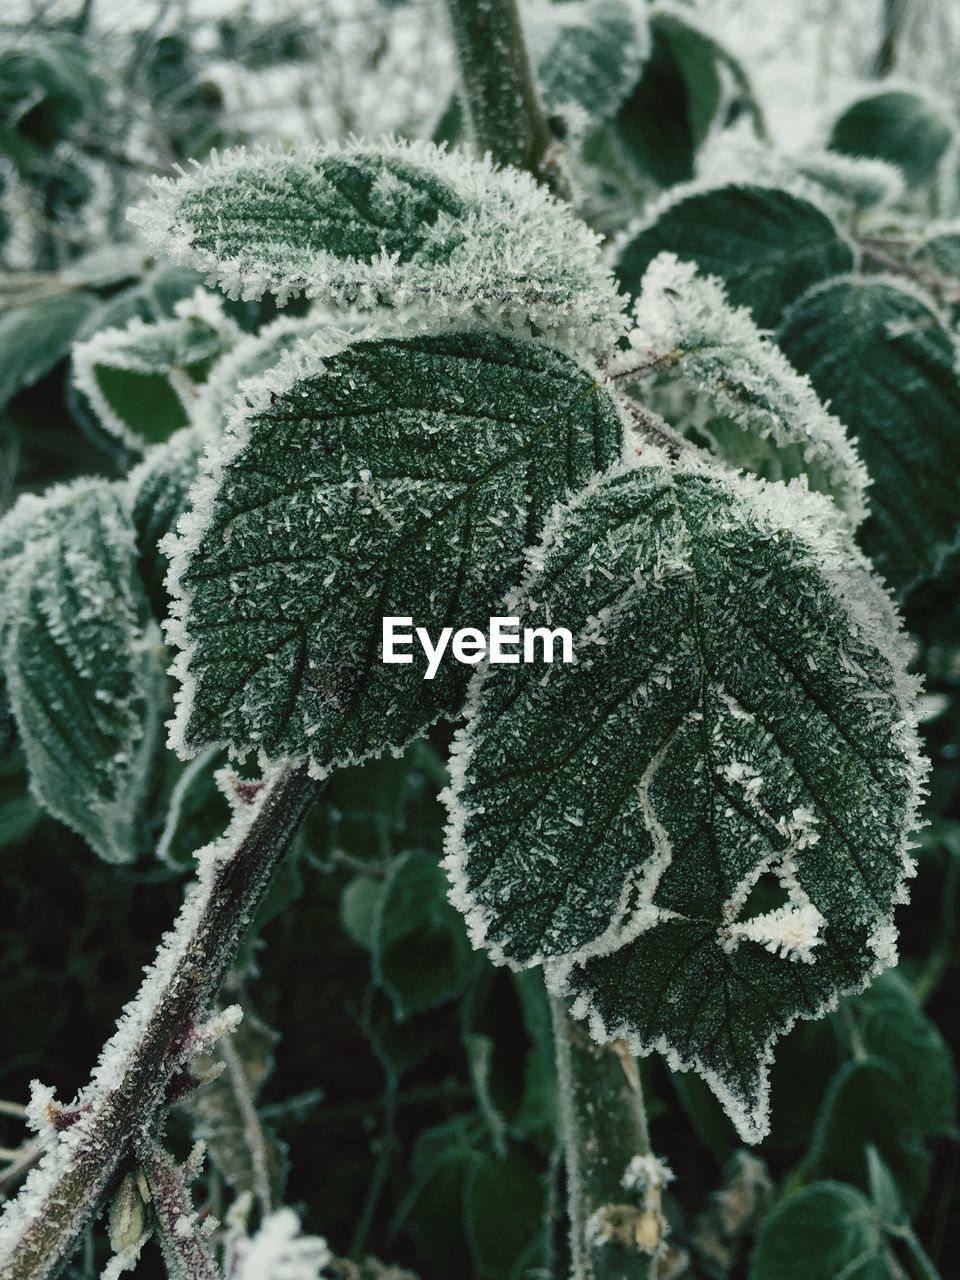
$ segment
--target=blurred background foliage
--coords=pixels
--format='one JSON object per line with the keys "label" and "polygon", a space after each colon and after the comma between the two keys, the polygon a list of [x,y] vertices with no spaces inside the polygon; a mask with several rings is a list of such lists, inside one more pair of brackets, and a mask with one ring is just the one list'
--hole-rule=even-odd
{"label": "blurred background foliage", "polygon": [[[470,949],[438,868],[447,728],[405,755],[341,772],[327,786],[240,953],[229,994],[248,1009],[225,1075],[174,1116],[172,1137],[185,1148],[193,1132],[211,1144],[202,1203],[219,1216],[237,1191],[249,1190],[262,1210],[283,1198],[346,1259],[384,1258],[427,1279],[545,1277],[564,1265],[562,1162],[554,1130],[550,1022],[538,975],[495,970]],[[273,303],[226,303],[222,320],[194,316],[166,365],[93,372],[125,434],[110,431],[72,378],[71,349],[107,327],[173,320],[201,281],[148,261],[124,218],[149,173],[171,171],[229,145],[391,132],[458,140],[462,131],[439,4],[423,0],[328,0],[285,4],[58,2],[4,7],[0,42],[0,510],[21,494],[84,474],[121,477],[147,446],[184,425],[182,373],[202,385],[224,332],[255,331],[277,313]],[[642,1063],[654,1145],[677,1173],[667,1204],[673,1239],[661,1277],[771,1277],[752,1256],[760,1223],[775,1241],[778,1215],[807,1186],[826,1180],[859,1190],[891,1220],[905,1214],[942,1277],[958,1274],[960,1191],[956,1120],[958,901],[960,868],[960,560],[954,558],[904,603],[927,682],[925,730],[935,767],[911,904],[901,909],[902,965],[819,1023],[799,1025],[781,1046],[773,1076],[773,1132],[759,1148],[746,1150],[703,1083],[652,1058]],[[942,75],[960,20],[948,3],[764,4],[729,1],[657,8],[651,54],[625,91],[581,127],[573,160],[580,205],[601,232],[615,233],[660,189],[694,177],[702,147],[726,129],[789,144],[819,131],[836,145],[904,163],[928,213],[957,205],[956,84]],[[0,1192],[10,1195],[35,1153],[17,1111],[34,1076],[55,1083],[63,1098],[80,1085],[178,905],[194,849],[217,834],[227,815],[209,757],[191,772],[161,752],[153,770],[144,855],[129,866],[108,866],[31,798],[14,721],[0,711],[0,1147]],[[907,145],[879,111],[843,115],[859,82],[887,73],[941,87],[947,137],[932,126]],[[832,1202],[821,1213],[825,1242],[808,1236],[805,1277],[833,1276]],[[871,1276],[928,1275],[905,1240]],[[90,1239],[71,1270],[77,1280],[97,1276],[104,1247]],[[158,616],[165,610],[159,565],[144,568]],[[259,1135],[253,1146],[242,1102],[256,1102]],[[159,1258],[147,1253],[135,1274],[159,1276]],[[533,48],[545,6],[528,5]],[[589,85],[606,84],[602,54]],[[945,243],[942,271],[955,279]]]}

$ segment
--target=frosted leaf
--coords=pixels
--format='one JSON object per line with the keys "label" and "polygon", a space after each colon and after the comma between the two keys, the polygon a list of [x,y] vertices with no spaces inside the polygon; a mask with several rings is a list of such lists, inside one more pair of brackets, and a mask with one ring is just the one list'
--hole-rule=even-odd
{"label": "frosted leaf", "polygon": [[956,130],[952,120],[952,108],[936,103],[914,89],[884,86],[880,91],[861,95],[843,110],[832,126],[828,144],[831,150],[853,156],[875,157],[897,166],[903,173],[909,186],[916,187],[932,180],[943,157],[956,138]]}
{"label": "frosted leaf", "polygon": [[622,357],[612,370],[637,368],[644,380],[638,385],[645,404],[661,413],[680,430],[694,429],[708,439],[721,458],[771,480],[805,476],[810,487],[833,497],[856,524],[864,517],[867,475],[839,420],[825,410],[807,378],[797,374],[782,353],[759,331],[746,310],[729,306],[721,282],[698,275],[692,263],[682,263],[666,252],[654,259],[644,275],[634,310],[635,328],[628,336],[633,352]]}
{"label": "frosted leaf", "polygon": [[790,153],[725,132],[703,150],[698,163],[698,180],[714,185],[754,183],[783,188],[798,196],[846,213],[892,205],[901,198],[904,188],[903,176],[896,167],[882,160],[861,156],[849,156],[812,148]]}
{"label": "frosted leaf", "polygon": [[733,305],[749,307],[759,327],[775,327],[785,307],[812,285],[853,267],[855,254],[825,211],[805,199],[775,187],[733,184],[714,188],[695,186],[676,189],[625,233],[617,249],[615,267],[620,281],[635,296],[648,265],[660,253],[666,251],[695,262],[703,271],[724,280]]}
{"label": "frosted leaf", "polygon": [[225,154],[179,179],[155,179],[153,199],[135,208],[130,215],[158,252],[207,272],[233,297],[256,298],[271,290],[282,300],[298,292],[362,309],[386,303],[463,316],[479,308],[489,318],[508,326],[532,324],[545,331],[562,334],[569,330],[591,345],[608,346],[622,329],[621,302],[612,279],[599,260],[596,237],[566,207],[551,197],[528,175],[512,170],[497,171],[489,162],[446,153],[431,144],[388,142],[316,147],[292,154],[235,151]]}
{"label": "frosted leaf", "polygon": [[[3,626],[2,664],[29,768],[31,789],[39,802],[52,814],[79,832],[104,859],[130,862],[139,852],[149,764],[156,744],[162,685],[162,644],[137,576],[133,533],[116,490],[103,480],[54,491],[44,512],[44,500],[26,499],[11,512],[0,531],[8,534],[10,580],[4,595],[9,611]],[[15,541],[25,537],[18,553]]]}
{"label": "frosted leaf", "polygon": [[159,550],[159,541],[175,529],[178,519],[186,508],[189,491],[198,474],[200,460],[206,441],[198,428],[183,428],[163,443],[147,448],[142,461],[121,481],[124,500],[134,527],[140,572],[149,597],[155,603],[158,616],[166,613],[166,596],[162,585],[168,563]]}
{"label": "frosted leaf", "polygon": [[[573,631],[576,665],[488,667],[470,685],[466,725],[453,744],[446,867],[474,939],[498,962],[523,967],[543,962],[553,991],[574,996],[573,1016],[586,1017],[597,1039],[624,1038],[634,1053],[663,1052],[674,1067],[695,1069],[706,1079],[747,1141],[757,1140],[767,1127],[767,1073],[774,1043],[798,1017],[815,1017],[896,959],[891,913],[914,866],[908,852],[924,772],[915,731],[914,685],[894,611],[832,505],[801,488],[737,477],[696,459],[672,470],[654,465],[601,477],[553,518],[520,590],[504,607],[525,625],[564,625]],[[777,877],[789,904],[781,915],[744,919],[750,892],[761,876]]]}
{"label": "frosted leaf", "polygon": [[386,665],[380,661],[383,617],[412,617],[418,626],[486,627],[492,608],[515,577],[525,546],[535,539],[554,502],[620,456],[621,426],[615,407],[589,370],[543,345],[482,331],[460,331],[352,342],[348,336],[318,338],[247,389],[247,406],[236,411],[222,445],[210,450],[176,538],[170,539],[172,611],[168,637],[181,650],[174,668],[182,683],[170,742],[185,756],[212,742],[272,759],[309,757],[318,770],[404,746],[441,715],[457,712],[470,669],[456,662],[442,663],[435,679],[424,682],[424,664]]}
{"label": "frosted leaf", "polygon": [[595,124],[614,115],[635,88],[651,48],[647,6],[640,0],[577,0],[560,5],[544,0],[538,0],[524,11],[525,31],[544,100],[549,110],[574,116],[574,120]]}
{"label": "frosted leaf", "polygon": [[228,1242],[226,1280],[308,1280],[323,1280],[324,1270],[335,1261],[326,1241],[317,1236],[301,1234],[299,1221],[293,1209],[283,1208],[267,1216],[253,1236],[235,1235]]}
{"label": "frosted leaf", "polygon": [[29,306],[7,310],[0,318],[0,408],[22,389],[32,385],[49,372],[66,355],[79,328],[97,306],[97,297],[87,292],[76,290],[43,299]]}
{"label": "frosted leaf", "polygon": [[960,523],[960,387],[955,340],[930,298],[904,281],[879,277],[843,277],[808,293],[785,316],[777,341],[794,366],[809,375],[816,391],[846,425],[870,474],[869,517],[861,530],[862,543],[888,581],[901,589],[936,570],[946,553],[956,545]]}
{"label": "frosted leaf", "polygon": [[240,338],[239,328],[224,312],[220,299],[199,288],[192,297],[176,302],[173,316],[148,322],[136,316],[123,327],[98,329],[91,337],[74,345],[72,358],[73,380],[102,427],[137,453],[147,445],[162,441],[189,422],[199,388],[217,357]]}
{"label": "frosted leaf", "polygon": [[[311,314],[304,317],[283,315],[256,334],[246,335],[214,364],[204,385],[199,389],[192,408],[191,419],[197,430],[210,439],[216,439],[222,434],[231,408],[242,392],[245,383],[259,377],[276,365],[297,346],[299,342],[335,325],[329,314]],[[343,328],[344,320],[342,316],[337,318],[339,326]]]}

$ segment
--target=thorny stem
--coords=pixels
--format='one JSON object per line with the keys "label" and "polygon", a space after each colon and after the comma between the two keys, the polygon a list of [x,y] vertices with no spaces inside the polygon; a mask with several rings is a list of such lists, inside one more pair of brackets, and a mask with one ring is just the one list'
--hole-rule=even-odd
{"label": "thorny stem", "polygon": [[[169,972],[164,972],[160,987],[151,991],[149,1016],[136,1046],[124,1056],[116,1079],[95,1080],[86,1090],[48,1158],[52,1175],[26,1184],[20,1198],[6,1209],[14,1214],[0,1257],[0,1280],[46,1280],[61,1273],[86,1226],[94,1219],[122,1166],[131,1159],[133,1142],[165,1104],[168,1086],[190,1052],[191,1042],[223,980],[244,929],[264,895],[315,794],[317,785],[303,764],[282,769],[267,783],[255,816],[233,848],[218,858],[206,898]],[[104,1051],[105,1055],[123,1034],[123,1026]],[[189,897],[178,919],[188,921]],[[32,1177],[45,1173],[43,1163]]]}
{"label": "thorny stem", "polygon": [[488,152],[497,164],[509,164],[528,171],[559,195],[566,195],[566,186],[557,164],[557,148],[542,107],[532,72],[516,0],[447,0],[461,74],[462,98],[471,134],[479,151]]}
{"label": "thorny stem", "polygon": [[638,1066],[621,1040],[602,1046],[593,1042],[584,1027],[570,1018],[564,1001],[552,997],[551,1004],[557,1064],[560,1125],[566,1152],[567,1184],[570,1212],[571,1280],[652,1280],[663,1232],[659,1184],[656,1180],[633,1187],[625,1175],[635,1157],[652,1157]]}
{"label": "thorny stem", "polygon": [[214,1259],[207,1239],[203,1233],[182,1172],[170,1156],[154,1137],[142,1133],[134,1141],[134,1151],[150,1192],[150,1199],[158,1238],[169,1274],[187,1280],[222,1280],[221,1272]]}

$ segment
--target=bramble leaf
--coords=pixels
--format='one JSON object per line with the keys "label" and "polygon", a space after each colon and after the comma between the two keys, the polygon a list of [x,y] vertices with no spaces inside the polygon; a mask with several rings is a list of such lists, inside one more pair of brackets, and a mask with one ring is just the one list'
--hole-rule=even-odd
{"label": "bramble leaf", "polygon": [[889,582],[902,589],[935,571],[946,552],[956,545],[960,515],[960,390],[955,341],[931,302],[914,288],[886,278],[845,278],[827,283],[800,300],[785,316],[777,341],[794,366],[809,376],[820,398],[829,404],[854,438],[871,477],[868,499],[870,514],[862,529],[862,544]]}
{"label": "bramble leaf", "polygon": [[941,111],[920,94],[903,90],[886,90],[860,98],[845,109],[833,125],[828,144],[833,151],[852,156],[875,157],[899,167],[910,187],[919,186],[933,178],[940,162],[955,136],[954,128]]}
{"label": "bramble leaf", "polygon": [[839,1280],[890,1280],[895,1258],[888,1248],[878,1211],[861,1192],[842,1183],[825,1181],[812,1184],[778,1204],[760,1225],[757,1245],[751,1261],[750,1280]]}
{"label": "bramble leaf", "polygon": [[635,296],[648,265],[660,253],[668,250],[682,259],[695,261],[704,272],[724,280],[732,304],[750,308],[760,328],[775,327],[785,307],[812,285],[853,268],[854,253],[825,212],[808,201],[778,188],[752,185],[729,185],[704,191],[672,193],[641,226],[629,229],[618,251],[615,268],[621,283]]}
{"label": "bramble leaf", "polygon": [[4,631],[3,663],[13,710],[24,743],[33,793],[49,812],[78,831],[104,859],[130,862],[140,851],[149,766],[156,741],[162,682],[162,645],[137,576],[133,531],[114,487],[96,480],[53,492],[50,511],[31,515],[15,508],[5,522],[26,532],[6,594],[12,612]]}
{"label": "bramble leaf", "polygon": [[94,294],[77,290],[45,298],[29,306],[10,310],[0,316],[0,408],[21,390],[32,385],[52,370],[69,351],[71,343],[80,327],[98,304]]}
{"label": "bramble leaf", "polygon": [[136,452],[169,438],[175,431],[188,424],[194,400],[215,359],[240,337],[237,325],[224,314],[220,299],[199,288],[194,295],[175,304],[174,316],[149,323],[134,317],[122,328],[103,328],[73,348],[73,377],[76,388],[81,392],[102,427]]}
{"label": "bramble leaf", "polygon": [[527,35],[537,66],[537,74],[545,103],[552,112],[573,109],[584,114],[591,123],[597,123],[614,115],[636,86],[651,46],[646,5],[635,0],[585,0],[559,5],[543,1],[526,15]]}
{"label": "bramble leaf", "polygon": [[762,117],[743,67],[718,40],[694,22],[694,14],[660,4],[650,10],[651,51],[638,84],[619,112],[615,124],[616,142],[638,171],[664,187],[693,178],[696,154],[717,122],[745,113],[751,116],[755,132],[763,134]]}
{"label": "bramble leaf", "polygon": [[[499,961],[523,967],[544,962],[552,989],[575,996],[574,1016],[589,1017],[596,1038],[624,1037],[637,1054],[661,1050],[675,1067],[694,1068],[707,1080],[747,1141],[767,1130],[767,1072],[774,1042],[800,1017],[813,1017],[896,959],[892,912],[913,865],[907,853],[923,774],[915,732],[914,689],[893,610],[829,503],[799,488],[739,478],[694,461],[670,470],[655,465],[613,473],[595,482],[552,519],[522,589],[509,603],[524,625],[566,625],[574,635],[575,665],[490,667],[476,675],[452,758],[447,862],[455,903],[466,912],[474,940]],[[761,879],[775,887],[781,903],[752,917],[748,903]]]}
{"label": "bramble leaf", "polygon": [[608,345],[621,329],[621,303],[611,277],[599,260],[596,237],[564,206],[553,199],[526,174],[445,152],[427,143],[356,144],[343,147],[319,147],[292,154],[231,152],[178,180],[156,180],[155,197],[130,214],[154,247],[166,256],[208,272],[232,297],[257,298],[269,289],[283,299],[300,292],[364,310],[383,303],[461,316],[478,310],[506,326],[531,322],[548,331],[572,329],[589,344]]}
{"label": "bramble leaf", "polygon": [[781,352],[761,334],[746,311],[729,306],[720,281],[698,275],[694,266],[664,252],[653,261],[644,276],[634,310],[635,327],[628,336],[633,351],[619,362],[625,377],[635,368],[646,406],[659,412],[680,431],[703,436],[724,460],[769,480],[804,476],[812,489],[831,496],[856,525],[864,516],[867,475],[839,420],[824,409],[808,380],[795,372]]}
{"label": "bramble leaf", "polygon": [[435,856],[421,851],[409,851],[393,861],[375,904],[371,945],[376,978],[392,1000],[397,1021],[447,1002],[462,992],[473,970],[472,954],[461,918],[447,900],[445,879]]}
{"label": "bramble leaf", "polygon": [[442,663],[434,679],[425,682],[423,661],[393,667],[380,662],[383,617],[412,617],[415,625],[487,626],[492,608],[517,574],[525,546],[535,539],[553,503],[620,456],[621,426],[614,404],[586,369],[547,347],[486,332],[460,331],[371,341],[317,339],[248,389],[249,406],[234,418],[221,450],[210,453],[177,538],[171,541],[172,638],[182,651],[176,665],[183,684],[171,740],[187,754],[214,740],[241,752],[258,748],[267,758],[308,757],[319,770],[402,747],[438,717],[458,711],[469,670],[457,662]]}

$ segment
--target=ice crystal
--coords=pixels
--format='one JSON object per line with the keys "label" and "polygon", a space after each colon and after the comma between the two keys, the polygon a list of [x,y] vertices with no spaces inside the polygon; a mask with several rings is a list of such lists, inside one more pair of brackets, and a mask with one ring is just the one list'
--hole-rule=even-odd
{"label": "ice crystal", "polygon": [[333,1262],[333,1255],[322,1237],[301,1234],[299,1219],[291,1208],[283,1208],[267,1216],[253,1236],[237,1235],[232,1238],[228,1250],[230,1261],[227,1271],[226,1280],[297,1280],[321,1280],[325,1269]]}

